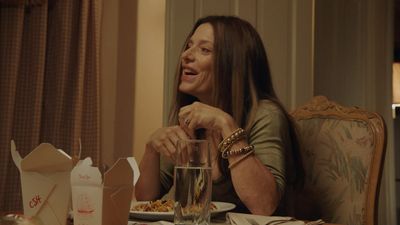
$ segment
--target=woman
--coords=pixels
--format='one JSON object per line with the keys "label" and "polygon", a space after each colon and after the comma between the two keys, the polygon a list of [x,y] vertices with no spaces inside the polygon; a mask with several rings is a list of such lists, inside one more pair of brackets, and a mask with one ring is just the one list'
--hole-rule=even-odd
{"label": "woman", "polygon": [[262,215],[281,214],[283,200],[288,184],[294,180],[296,174],[302,174],[295,133],[290,118],[277,98],[273,88],[266,53],[262,42],[257,32],[248,22],[233,16],[209,16],[198,20],[186,40],[176,76],[175,102],[170,115],[170,126],[159,129],[153,133],[147,143],[144,155],[140,165],[141,175],[135,188],[136,199],[141,200],[152,200],[160,198],[171,188],[173,181],[173,163],[177,140],[199,137],[209,140],[211,144],[212,173],[213,187],[212,200],[236,203],[238,211]]}

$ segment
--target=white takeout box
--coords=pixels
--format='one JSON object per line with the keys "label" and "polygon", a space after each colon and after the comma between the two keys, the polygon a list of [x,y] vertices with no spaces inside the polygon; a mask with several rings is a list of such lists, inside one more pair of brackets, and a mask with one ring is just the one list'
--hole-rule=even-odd
{"label": "white takeout box", "polygon": [[71,193],[70,175],[73,165],[71,157],[61,150],[48,143],[43,143],[38,146],[24,158],[22,159],[16,148],[14,141],[11,141],[11,152],[14,162],[20,171],[24,213],[26,216],[37,216],[42,221],[44,225],[65,225],[67,221],[67,217],[69,209]]}
{"label": "white takeout box", "polygon": [[139,174],[136,162],[132,157],[119,159],[108,171],[104,173],[104,179],[97,167],[92,167],[92,160],[89,158],[79,161],[71,173],[72,197],[74,224],[85,225],[126,225],[128,222],[130,207],[134,184],[137,180]]}

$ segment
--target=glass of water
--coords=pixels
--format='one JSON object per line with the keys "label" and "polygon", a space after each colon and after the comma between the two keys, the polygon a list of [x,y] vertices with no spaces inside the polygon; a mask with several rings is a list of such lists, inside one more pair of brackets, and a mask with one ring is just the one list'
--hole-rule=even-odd
{"label": "glass of water", "polygon": [[174,216],[174,223],[181,225],[206,225],[210,224],[210,210],[212,186],[211,170],[210,151],[209,142],[206,140],[192,140],[179,140],[177,144],[177,149],[176,162],[174,176],[175,195]]}

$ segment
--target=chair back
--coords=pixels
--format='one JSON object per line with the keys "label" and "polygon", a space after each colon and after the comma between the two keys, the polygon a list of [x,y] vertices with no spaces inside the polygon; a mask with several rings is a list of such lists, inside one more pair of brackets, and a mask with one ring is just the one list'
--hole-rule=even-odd
{"label": "chair back", "polygon": [[351,225],[370,225],[377,224],[378,195],[386,146],[386,130],[384,121],[380,115],[354,107],[344,107],[322,96],[316,96],[307,104],[294,110],[291,114],[296,122],[301,148],[301,155],[306,175],[303,190],[296,190],[295,201],[295,216],[302,219],[314,219],[321,218],[326,222]]}

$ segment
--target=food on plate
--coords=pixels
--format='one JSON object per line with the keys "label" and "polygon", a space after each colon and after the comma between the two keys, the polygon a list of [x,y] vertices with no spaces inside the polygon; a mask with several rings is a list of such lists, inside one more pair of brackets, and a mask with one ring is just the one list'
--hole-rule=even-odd
{"label": "food on plate", "polygon": [[[191,206],[182,207],[182,209],[181,209],[183,214],[186,215],[193,213],[196,214],[201,213],[203,210],[201,206],[199,205],[189,205]],[[216,210],[216,208],[215,204],[211,203],[210,206],[210,210],[212,211]]]}
{"label": "food on plate", "polygon": [[[174,208],[174,200],[154,200],[156,201],[152,201],[145,203],[141,203],[133,206],[131,210],[135,211],[150,212],[172,212]],[[216,205],[213,203],[210,204],[211,211],[217,209]]]}
{"label": "food on plate", "polygon": [[158,200],[154,201],[151,201],[147,203],[143,203],[136,205],[131,209],[135,211],[154,212],[168,212],[173,211],[174,203],[174,201],[172,200]]}

